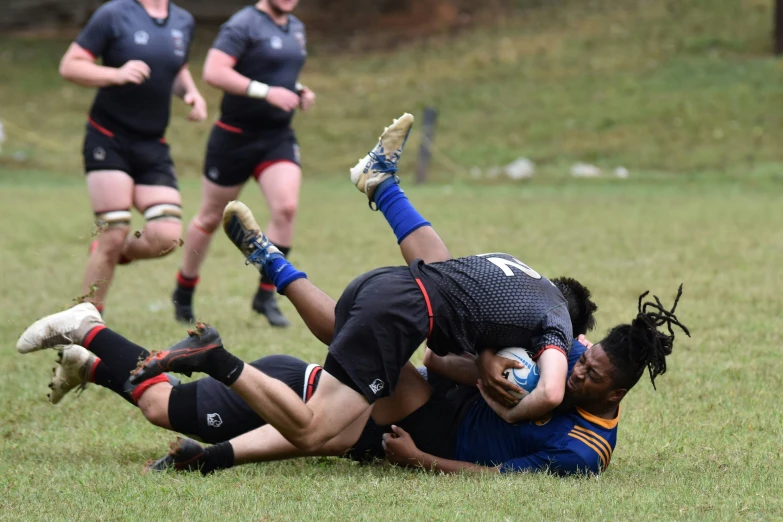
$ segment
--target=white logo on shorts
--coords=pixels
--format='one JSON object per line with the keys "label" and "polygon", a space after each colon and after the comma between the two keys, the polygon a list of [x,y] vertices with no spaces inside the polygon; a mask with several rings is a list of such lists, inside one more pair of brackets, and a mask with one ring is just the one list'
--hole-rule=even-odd
{"label": "white logo on shorts", "polygon": [[96,147],[93,152],[93,156],[96,161],[104,161],[106,157],[106,152],[103,148],[99,147]]}
{"label": "white logo on shorts", "polygon": [[384,383],[383,381],[379,379],[375,379],[369,386],[372,391],[377,395],[380,391],[384,389]]}
{"label": "white logo on shorts", "polygon": [[217,180],[219,176],[219,170],[215,167],[210,167],[207,172],[207,177],[213,180]]}
{"label": "white logo on shorts", "polygon": [[208,426],[217,428],[221,426],[223,422],[221,418],[218,413],[210,413],[212,414],[207,414],[207,422]]}
{"label": "white logo on shorts", "polygon": [[270,46],[274,49],[282,49],[283,45],[283,42],[281,38],[277,36],[272,36],[270,39]]}
{"label": "white logo on shorts", "polygon": [[296,163],[301,163],[301,158],[299,145],[294,143],[293,148],[294,159]]}
{"label": "white logo on shorts", "polygon": [[134,40],[137,45],[147,45],[149,40],[149,34],[142,30],[138,30],[134,35]]}

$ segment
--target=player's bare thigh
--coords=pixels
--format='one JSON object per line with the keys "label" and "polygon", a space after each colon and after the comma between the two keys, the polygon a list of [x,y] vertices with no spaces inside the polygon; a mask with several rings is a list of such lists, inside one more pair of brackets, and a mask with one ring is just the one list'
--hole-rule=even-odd
{"label": "player's bare thigh", "polygon": [[375,403],[372,413],[373,420],[380,425],[390,425],[403,419],[428,402],[432,394],[432,389],[413,364],[409,362],[402,368],[397,385],[390,396],[379,400]]}

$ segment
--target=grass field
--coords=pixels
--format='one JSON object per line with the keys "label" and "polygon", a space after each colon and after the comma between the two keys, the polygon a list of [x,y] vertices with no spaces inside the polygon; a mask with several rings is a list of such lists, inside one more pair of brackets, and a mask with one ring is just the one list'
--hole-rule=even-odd
{"label": "grass field", "polygon": [[[336,54],[315,41],[304,79],[320,94],[317,109],[297,118],[306,176],[292,260],[335,299],[354,276],[377,266],[401,263],[394,239],[380,215],[369,214],[364,198],[347,182],[347,168],[370,146],[379,126],[405,109],[416,113],[432,102],[441,112],[432,185],[405,187],[414,204],[432,221],[455,255],[502,250],[512,253],[547,276],[572,275],[591,288],[599,306],[597,340],[612,325],[633,319],[638,295],[647,288],[669,304],[681,282],[685,288],[678,314],[694,337],[680,337],[656,392],[645,377],[625,400],[617,446],[609,471],[597,478],[439,476],[382,466],[362,467],[337,459],[312,459],[237,468],[211,477],[140,474],[144,462],[163,453],[174,435],[149,426],[131,406],[96,386],[53,407],[45,400],[54,351],[19,356],[13,348],[19,333],[37,317],[68,307],[78,293],[92,227],[78,152],[90,91],[64,85],[53,72],[68,40],[0,36],[0,115],[9,137],[0,155],[0,310],[0,509],[0,520],[215,520],[257,520],[778,519],[783,517],[783,416],[778,405],[783,392],[783,302],[781,298],[783,130],[778,108],[783,100],[783,67],[768,55],[770,0],[596,1],[588,3],[564,0],[511,16],[492,27],[405,45],[395,53]],[[285,352],[320,363],[326,354],[297,318],[288,331],[271,330],[249,310],[256,279],[224,237],[218,236],[204,269],[196,303],[198,316],[218,326],[228,347],[245,359]],[[120,268],[107,304],[106,320],[112,328],[148,348],[162,348],[184,336],[184,328],[174,323],[169,298],[179,260],[179,255]],[[188,125],[178,102],[169,136],[181,176],[187,218],[196,211],[201,155],[209,127]],[[522,154],[535,160],[540,169],[533,182],[517,184],[471,180],[469,168],[502,165]],[[622,164],[631,170],[630,180],[571,180],[566,173],[573,161],[590,161],[608,169]],[[266,210],[256,188],[248,186],[242,198],[264,218]],[[196,72],[211,35],[203,31],[193,63]],[[402,164],[406,176],[413,169],[417,132]],[[204,87],[214,108],[218,94]]]}
{"label": "grass field", "polygon": [[[25,519],[304,519],[514,519],[771,518],[783,514],[781,461],[783,420],[777,407],[782,391],[780,345],[783,328],[779,261],[783,243],[778,188],[775,184],[694,183],[676,180],[669,183],[632,181],[477,188],[461,184],[408,189],[410,196],[437,227],[455,255],[503,249],[512,252],[544,274],[571,274],[592,288],[600,306],[598,338],[610,325],[633,318],[638,293],[649,288],[669,303],[680,281],[686,284],[679,316],[693,331],[693,339],[681,338],[655,393],[645,377],[625,401],[617,447],[609,471],[597,479],[562,479],[540,476],[490,478],[436,476],[381,467],[358,467],[339,460],[319,459],[238,468],[206,479],[193,476],[141,476],[142,463],[164,451],[173,435],[147,425],[131,406],[95,386],[53,408],[44,400],[53,351],[20,356],[12,349],[17,336],[33,319],[68,306],[77,291],[91,225],[83,188],[79,182],[1,183],[0,219],[5,225],[0,294],[3,309],[0,396],[3,418],[0,430],[0,491],[4,491],[2,517]],[[354,275],[372,267],[400,262],[394,239],[380,215],[370,215],[361,196],[349,183],[313,182],[305,187],[295,261],[334,298]],[[247,359],[281,351],[319,362],[325,353],[298,319],[290,331],[272,331],[248,310],[255,278],[224,237],[218,237],[204,273],[197,301],[199,315],[217,325],[231,349]],[[160,348],[180,338],[184,330],[173,322],[168,298],[179,259],[172,258],[122,267],[110,296],[106,317],[110,326],[149,348]],[[264,214],[260,198],[249,190],[245,199]],[[185,183],[185,201],[197,198],[196,184]],[[27,202],[49,200],[32,214]]]}

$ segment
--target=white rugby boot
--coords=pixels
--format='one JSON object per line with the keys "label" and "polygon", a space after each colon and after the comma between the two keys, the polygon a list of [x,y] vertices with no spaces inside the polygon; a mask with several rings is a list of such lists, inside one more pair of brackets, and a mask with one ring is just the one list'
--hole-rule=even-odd
{"label": "white rugby boot", "polygon": [[75,388],[85,389],[89,383],[90,373],[97,357],[82,346],[73,344],[64,348],[59,352],[57,364],[53,369],[53,373],[49,387],[51,391],[49,395],[49,401],[53,404],[59,403],[66,394]]}
{"label": "white rugby boot", "polygon": [[375,147],[350,170],[351,180],[358,190],[366,194],[371,203],[373,194],[378,185],[390,177],[395,175],[397,171],[397,165],[409,135],[414,122],[413,115],[406,113],[394,120],[389,127],[385,128]]}
{"label": "white rugby boot", "polygon": [[17,342],[17,351],[24,354],[46,348],[53,348],[57,346],[65,346],[73,344],[81,344],[85,335],[94,327],[104,324],[100,314],[92,303],[81,303],[67,310],[47,316],[37,321],[27,328],[19,338]]}

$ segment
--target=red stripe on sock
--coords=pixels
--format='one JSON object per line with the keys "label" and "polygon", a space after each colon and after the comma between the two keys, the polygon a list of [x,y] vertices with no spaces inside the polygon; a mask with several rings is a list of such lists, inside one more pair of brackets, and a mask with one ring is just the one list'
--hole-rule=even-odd
{"label": "red stripe on sock", "polygon": [[87,335],[86,335],[82,344],[83,347],[88,348],[90,344],[98,333],[107,327],[104,325],[98,325],[89,331]]}
{"label": "red stripe on sock", "polygon": [[177,276],[177,284],[181,287],[189,289],[192,289],[196,287],[201,277],[197,276],[191,278],[185,276],[178,270]]}
{"label": "red stripe on sock", "polygon": [[274,284],[270,283],[266,283],[262,282],[261,284],[260,282],[260,289],[264,291],[274,291],[276,290],[276,286]]}
{"label": "red stripe on sock", "polygon": [[151,387],[156,384],[165,382],[169,382],[168,377],[164,374],[162,374],[147,380],[138,385],[132,392],[131,397],[136,404],[138,401],[145,392]]}
{"label": "red stripe on sock", "polygon": [[98,366],[101,362],[101,359],[96,357],[96,359],[93,364],[91,368],[89,376],[89,380],[91,383],[95,383],[95,372]]}

